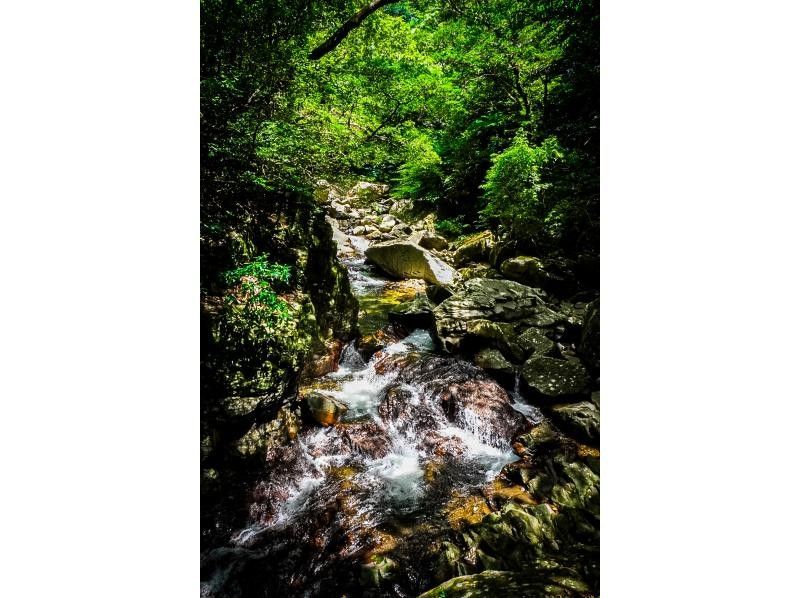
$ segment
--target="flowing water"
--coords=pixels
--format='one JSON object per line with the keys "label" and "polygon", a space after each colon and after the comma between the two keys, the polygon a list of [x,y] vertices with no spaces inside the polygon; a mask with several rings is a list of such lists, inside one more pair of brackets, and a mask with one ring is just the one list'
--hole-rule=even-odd
{"label": "flowing water", "polygon": [[[510,395],[474,365],[451,356],[437,355],[429,331],[416,329],[402,339],[389,343],[365,361],[352,342],[343,352],[338,370],[315,382],[314,390],[347,405],[347,412],[335,427],[306,426],[293,444],[268,451],[265,479],[258,483],[250,509],[251,525],[234,533],[230,543],[270,573],[260,581],[276,595],[318,596],[329,595],[416,596],[430,581],[432,563],[424,557],[434,539],[457,524],[457,515],[496,478],[505,465],[518,460],[510,445],[513,435],[539,421],[542,415],[513,391]],[[411,299],[421,290],[419,281],[393,281],[380,276],[364,259],[365,239],[350,237],[340,245],[340,255],[349,272],[353,291],[361,306],[360,326],[362,333],[373,333],[387,323],[386,314],[397,303]],[[395,567],[388,574],[380,568]]]}

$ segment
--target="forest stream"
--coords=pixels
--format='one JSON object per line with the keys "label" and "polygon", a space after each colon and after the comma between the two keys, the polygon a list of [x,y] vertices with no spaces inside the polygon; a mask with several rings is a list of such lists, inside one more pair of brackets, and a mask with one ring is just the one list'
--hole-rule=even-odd
{"label": "forest stream", "polygon": [[[359,337],[343,346],[335,371],[304,381],[299,390],[305,421],[292,442],[267,449],[264,474],[252,490],[248,526],[232,532],[228,548],[216,551],[204,567],[214,572],[202,586],[202,595],[417,596],[455,573],[468,573],[470,568],[457,564],[462,551],[447,539],[478,523],[506,502],[529,507],[540,502],[522,486],[514,469],[521,467],[524,450],[516,439],[546,421],[542,411],[520,392],[520,370],[504,379],[506,389],[471,360],[447,352],[436,338],[436,327],[414,326],[421,314],[409,314],[406,307],[427,302],[425,284],[421,279],[389,277],[364,254],[381,236],[367,239],[356,222],[328,217],[341,262],[346,267],[352,291],[359,304]],[[556,587],[556,595],[585,595],[580,581]],[[466,559],[475,563],[492,558],[476,545]],[[392,217],[378,211],[367,216],[376,219]],[[237,591],[226,585],[235,577]]]}

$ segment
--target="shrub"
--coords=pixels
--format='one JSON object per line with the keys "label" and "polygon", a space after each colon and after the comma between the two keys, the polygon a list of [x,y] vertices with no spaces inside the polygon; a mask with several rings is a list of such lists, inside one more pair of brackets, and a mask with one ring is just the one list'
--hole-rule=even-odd
{"label": "shrub", "polygon": [[429,137],[425,135],[419,135],[408,144],[406,161],[399,168],[395,193],[401,197],[430,202],[434,202],[440,193],[442,181],[441,159]]}
{"label": "shrub", "polygon": [[520,132],[506,150],[493,156],[491,165],[482,188],[485,193],[486,205],[482,211],[483,218],[495,218],[518,233],[534,234],[542,228],[550,211],[544,196],[550,185],[542,181],[542,169],[547,166],[563,158],[563,153],[556,139],[552,137],[545,139],[540,146],[530,146],[524,133]]}

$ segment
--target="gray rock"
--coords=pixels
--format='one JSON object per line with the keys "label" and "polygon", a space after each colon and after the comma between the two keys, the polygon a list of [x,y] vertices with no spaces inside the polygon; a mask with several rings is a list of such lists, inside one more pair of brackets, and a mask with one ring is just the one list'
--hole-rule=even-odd
{"label": "gray rock", "polygon": [[458,279],[458,274],[453,268],[434,256],[428,251],[409,241],[397,240],[373,245],[366,250],[366,257],[388,274],[400,278],[421,278],[427,282],[441,286],[448,286],[454,284]]}
{"label": "gray rock", "polygon": [[401,305],[396,309],[389,312],[388,317],[391,322],[400,324],[409,330],[419,328],[428,329],[433,327],[434,322],[433,311],[435,307],[433,303],[425,296],[418,296],[412,301]]}
{"label": "gray rock", "polygon": [[447,240],[443,236],[435,234],[423,229],[421,229],[409,236],[409,240],[420,245],[423,248],[434,250],[443,250],[448,248],[449,244]]}

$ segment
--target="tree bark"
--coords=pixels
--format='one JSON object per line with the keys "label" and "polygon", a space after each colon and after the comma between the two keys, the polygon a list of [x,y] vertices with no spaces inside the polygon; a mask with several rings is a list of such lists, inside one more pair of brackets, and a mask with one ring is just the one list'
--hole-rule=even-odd
{"label": "tree bark", "polygon": [[346,21],[329,37],[309,54],[309,58],[313,60],[318,60],[337,47],[347,36],[352,30],[359,26],[364,19],[377,10],[386,5],[398,2],[400,0],[372,0],[369,4],[358,11]]}

